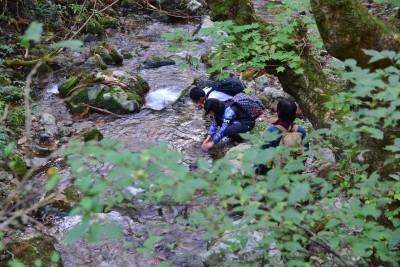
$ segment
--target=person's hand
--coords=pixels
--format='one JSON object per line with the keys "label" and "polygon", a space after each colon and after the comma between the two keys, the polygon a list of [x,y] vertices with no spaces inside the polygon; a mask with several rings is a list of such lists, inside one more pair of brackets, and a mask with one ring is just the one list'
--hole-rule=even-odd
{"label": "person's hand", "polygon": [[213,147],[214,143],[213,141],[209,141],[205,140],[202,145],[202,149],[208,150],[209,149],[212,147]]}

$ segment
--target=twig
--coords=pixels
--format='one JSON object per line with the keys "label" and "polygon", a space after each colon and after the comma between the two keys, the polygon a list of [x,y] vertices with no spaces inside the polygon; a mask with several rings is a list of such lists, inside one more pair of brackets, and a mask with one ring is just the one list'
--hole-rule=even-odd
{"label": "twig", "polygon": [[322,246],[333,254],[339,259],[341,260],[346,267],[350,267],[350,266],[345,259],[341,256],[339,252],[331,248],[329,243],[324,239],[317,235],[315,233],[308,229],[296,223],[293,224],[300,228],[317,239],[321,241],[325,246],[322,245]]}
{"label": "twig", "polygon": [[91,108],[95,110],[99,110],[98,111],[113,115],[115,116],[124,118],[125,117],[129,117],[127,116],[121,115],[113,113],[107,110],[99,108],[89,105],[85,103],[79,103],[79,105],[81,105]]}
{"label": "twig", "polygon": [[7,250],[4,250],[11,255],[13,260],[15,259],[15,258],[14,254]]}
{"label": "twig", "polygon": [[0,122],[4,121],[6,118],[8,114],[8,112],[9,104],[7,104],[4,109],[4,113],[2,117],[0,118]]}
{"label": "twig", "polygon": [[5,0],[4,9],[2,15],[4,15],[6,11],[8,2],[9,1]]}

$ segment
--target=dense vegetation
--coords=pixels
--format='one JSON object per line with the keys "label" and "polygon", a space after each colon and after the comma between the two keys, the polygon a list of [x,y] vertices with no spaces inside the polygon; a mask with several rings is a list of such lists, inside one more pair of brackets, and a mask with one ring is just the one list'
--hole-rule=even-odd
{"label": "dense vegetation", "polygon": [[[278,24],[259,24],[258,18],[249,25],[239,25],[229,20],[218,23],[203,33],[217,36],[222,31],[227,34],[219,37],[220,44],[208,59],[211,65],[210,72],[225,75],[226,70],[246,71],[250,68],[263,68],[279,78],[285,90],[295,98],[315,128],[308,138],[312,143],[312,149],[296,160],[292,159],[284,169],[275,168],[265,176],[251,177],[254,170],[253,164],[266,163],[275,158],[284,155],[290,158],[290,151],[280,148],[261,151],[257,145],[275,139],[261,132],[245,136],[257,146],[244,151],[240,171],[233,172],[232,164],[227,157],[211,164],[200,159],[198,171],[189,173],[185,166],[179,165],[182,156],[176,151],[169,151],[164,143],[138,153],[119,152],[120,145],[107,139],[98,142],[70,143],[68,149],[59,152],[62,156],[77,155],[81,157],[69,157],[68,163],[77,180],[76,184],[85,195],[71,212],[70,216],[81,214],[82,222],[73,228],[66,237],[66,242],[72,242],[82,237],[94,242],[99,241],[103,233],[110,238],[119,238],[122,230],[118,225],[102,223],[95,214],[118,207],[132,208],[131,196],[122,190],[129,185],[146,189],[135,196],[145,203],[166,203],[173,205],[199,203],[198,211],[178,220],[179,224],[194,230],[200,226],[208,231],[204,238],[217,238],[230,231],[238,242],[226,241],[232,253],[240,251],[247,244],[249,232],[269,230],[258,242],[258,248],[267,259],[271,243],[276,245],[286,266],[399,266],[400,220],[399,216],[400,204],[399,162],[400,139],[398,135],[400,80],[398,67],[400,63],[399,45],[395,42],[383,43],[390,36],[399,37],[393,26],[386,27],[363,8],[358,0],[315,1],[287,1],[286,5],[274,6],[286,14],[277,16]],[[21,122],[16,123],[6,104],[22,104],[24,84],[11,80],[2,89],[5,93],[1,95],[3,139],[0,131],[0,144],[7,156],[12,152],[11,134]],[[50,10],[44,7],[52,2],[34,2],[29,14],[47,27],[59,26],[55,15],[75,11],[72,6],[65,10],[60,6]],[[326,165],[317,150],[332,144],[336,145],[340,158],[338,166]],[[333,66],[323,69],[317,61],[322,44],[320,37],[328,52],[339,59]],[[176,33],[164,36],[176,44],[170,49],[179,49],[178,44],[183,44],[186,49],[197,44],[187,35]],[[22,48],[29,49],[29,40],[41,41],[41,25],[35,24],[24,35]],[[314,175],[300,172],[304,169],[302,162],[307,156],[319,159],[320,167]],[[148,239],[138,250],[151,256],[154,252],[154,245],[164,237],[149,234]],[[107,177],[99,177],[90,167],[102,162],[109,162],[115,165]],[[18,217],[16,211],[1,212],[2,230]],[[55,189],[61,174],[49,173],[48,191]],[[9,56],[18,45],[3,43],[1,49],[3,58]],[[288,16],[311,7],[313,14],[287,20]],[[10,13],[4,12],[3,20],[20,24]],[[342,74],[340,84],[325,74]],[[228,215],[233,211],[242,216],[237,223]],[[238,1],[224,1],[226,11]],[[369,42],[356,41],[369,32]],[[7,72],[1,72],[0,77],[7,81]],[[329,35],[328,29],[335,29],[337,34]],[[217,201],[221,205],[209,205],[210,201]],[[190,40],[185,43],[181,36],[187,36]],[[11,199],[6,199],[3,206],[7,207]],[[169,262],[163,262],[162,266],[170,266]],[[39,59],[45,55],[38,52]],[[350,20],[354,25],[345,25]],[[257,17],[240,15],[246,18]],[[345,38],[341,35],[343,27]]]}

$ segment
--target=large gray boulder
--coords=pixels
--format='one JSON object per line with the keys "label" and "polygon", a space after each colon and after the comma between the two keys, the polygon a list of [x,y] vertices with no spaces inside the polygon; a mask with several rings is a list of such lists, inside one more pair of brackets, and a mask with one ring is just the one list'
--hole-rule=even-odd
{"label": "large gray boulder", "polygon": [[144,96],[150,89],[148,83],[141,78],[137,73],[116,70],[114,71],[102,71],[97,73],[85,74],[75,77],[70,78],[60,85],[58,89],[61,95],[67,98],[73,113],[82,116],[88,112],[89,107],[93,107],[98,110],[100,109],[115,113],[122,114],[137,112],[142,108]]}

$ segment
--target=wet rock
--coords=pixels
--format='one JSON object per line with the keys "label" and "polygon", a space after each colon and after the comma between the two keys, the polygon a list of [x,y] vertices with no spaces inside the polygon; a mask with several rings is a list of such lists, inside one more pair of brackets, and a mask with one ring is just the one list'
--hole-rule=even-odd
{"label": "wet rock", "polygon": [[[276,249],[276,245],[271,243],[268,252],[269,258],[266,259],[265,253],[265,249],[260,248],[258,242],[262,240],[265,236],[270,234],[267,230],[250,231],[246,232],[246,237],[240,232],[241,230],[231,232],[227,230],[224,234],[223,237],[214,241],[209,250],[202,255],[202,261],[206,267],[216,266],[225,267],[235,266],[235,264],[245,265],[253,267],[271,267],[284,266],[283,261],[282,263],[280,252]],[[236,251],[232,251],[232,248],[225,242],[241,245],[240,238],[247,238],[247,242],[245,246]],[[239,219],[235,224],[241,222]]]}
{"label": "wet rock", "polygon": [[137,4],[132,1],[128,0],[122,0],[121,3],[121,8],[131,9],[135,9],[133,8],[137,7]]}
{"label": "wet rock", "polygon": [[252,147],[252,144],[248,143],[242,143],[238,145],[233,147],[226,153],[225,157],[229,159],[233,165],[234,166],[231,171],[233,175],[239,172],[241,172],[243,174],[245,173],[242,168],[242,163],[243,163],[241,159],[243,157],[244,153],[244,151]]}
{"label": "wet rock", "polygon": [[38,136],[40,137],[39,141],[42,143],[49,142],[47,141],[51,141],[53,140],[53,136],[51,134],[47,133],[42,133]]}
{"label": "wet rock", "polygon": [[84,64],[85,68],[91,69],[95,69],[99,68],[104,70],[105,68],[106,70],[107,66],[105,62],[103,60],[100,55],[95,54],[95,55],[89,58]]}
{"label": "wet rock", "polygon": [[288,94],[280,90],[270,87],[266,87],[263,92],[263,95],[270,98],[275,99],[290,98],[292,97]]}
{"label": "wet rock", "polygon": [[153,58],[145,60],[141,67],[139,68],[144,69],[151,69],[158,68],[164,66],[171,65],[175,65],[175,61],[171,59],[167,58],[165,58],[153,57]]}
{"label": "wet rock", "polygon": [[42,113],[44,114],[41,114],[39,121],[40,124],[45,125],[55,125],[56,121],[54,116],[52,114],[46,113]]}
{"label": "wet rock", "polygon": [[13,175],[8,173],[4,171],[0,171],[0,181],[5,181],[9,180],[8,181],[12,179],[13,177]]}
{"label": "wet rock", "polygon": [[84,141],[96,140],[99,141],[103,139],[103,135],[98,129],[94,128],[90,128],[89,130],[85,132],[84,137]]}
{"label": "wet rock", "polygon": [[68,143],[70,139],[71,138],[65,137],[61,137],[59,141],[61,142],[59,143]]}
{"label": "wet rock", "polygon": [[269,79],[267,75],[263,75],[258,77],[255,79],[255,88],[258,90],[262,90],[266,87],[268,87],[270,82],[269,83]]}
{"label": "wet rock", "polygon": [[332,150],[328,148],[320,148],[322,149],[318,149],[318,153],[322,155],[323,159],[327,162],[333,163],[332,164],[332,165],[336,164],[337,160],[336,161],[336,157]]}
{"label": "wet rock", "polygon": [[93,42],[97,40],[96,36],[92,35],[94,34],[88,33],[86,34],[81,37],[80,38],[81,41],[86,43]]}
{"label": "wet rock", "polygon": [[72,132],[70,128],[65,126],[62,126],[59,130],[58,134],[61,138],[62,137],[70,136]]}

